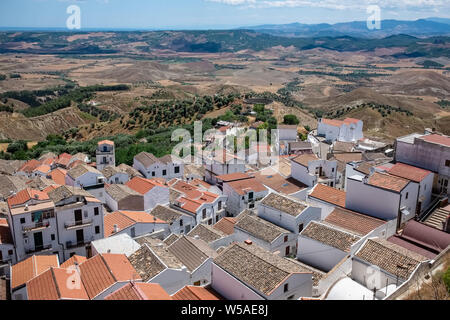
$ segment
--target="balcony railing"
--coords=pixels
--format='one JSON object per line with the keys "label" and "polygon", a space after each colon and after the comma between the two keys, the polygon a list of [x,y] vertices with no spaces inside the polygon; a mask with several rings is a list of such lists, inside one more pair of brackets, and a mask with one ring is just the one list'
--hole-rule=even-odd
{"label": "balcony railing", "polygon": [[52,249],[52,245],[50,244],[48,245],[39,246],[32,248],[27,248],[25,249],[25,253],[28,254],[44,251],[50,250]]}
{"label": "balcony railing", "polygon": [[77,221],[71,221],[65,222],[65,228],[68,229],[74,229],[81,228],[89,226],[93,223],[93,219],[91,218],[87,219],[85,219]]}
{"label": "balcony railing", "polygon": [[79,247],[84,246],[90,243],[84,240],[83,241],[79,241],[75,242],[69,241],[66,242],[66,249],[70,249]]}
{"label": "balcony railing", "polygon": [[44,229],[49,227],[50,225],[49,221],[43,221],[41,222],[37,222],[32,224],[24,225],[22,228],[23,232],[25,233],[33,231],[39,229]]}

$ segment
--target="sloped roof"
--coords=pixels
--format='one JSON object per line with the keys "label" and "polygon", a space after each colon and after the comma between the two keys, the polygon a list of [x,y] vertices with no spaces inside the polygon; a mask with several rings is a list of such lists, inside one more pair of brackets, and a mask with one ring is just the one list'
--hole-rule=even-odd
{"label": "sloped roof", "polygon": [[14,291],[14,289],[23,285],[36,276],[46,271],[51,267],[59,267],[58,255],[52,255],[48,256],[44,255],[33,255],[33,256],[16,264],[12,266],[11,275],[11,287]]}
{"label": "sloped roof", "polygon": [[236,223],[236,221],[234,218],[224,217],[215,224],[213,226],[215,229],[220,231],[225,234],[230,235],[234,233],[234,227]]}
{"label": "sloped roof", "polygon": [[426,170],[409,165],[401,163],[396,163],[392,168],[388,170],[388,174],[404,178],[415,182],[420,182],[425,179],[428,175],[432,173],[431,171]]}
{"label": "sloped roof", "polygon": [[159,284],[155,283],[130,282],[124,286],[109,295],[105,297],[105,300],[120,300],[124,301],[129,300],[158,300],[156,301],[165,300],[172,300],[172,298]]}
{"label": "sloped roof", "polygon": [[385,224],[386,222],[373,217],[340,208],[336,208],[326,217],[324,221],[329,224],[331,224],[349,231],[359,235],[363,236],[368,234],[375,229]]}
{"label": "sloped roof", "polygon": [[217,253],[211,248],[208,245],[205,241],[199,239],[195,239],[190,237],[182,236],[168,247],[169,252],[170,252],[179,259],[179,260],[191,272],[195,270],[204,263],[207,259],[211,257],[213,258],[217,256]]}
{"label": "sloped roof", "polygon": [[220,294],[210,287],[187,286],[175,293],[172,297],[175,300],[182,300],[193,301],[197,300],[204,301],[225,300]]}
{"label": "sloped roof", "polygon": [[247,213],[244,213],[244,216],[241,217],[242,213],[239,217],[238,221],[235,226],[235,228],[238,228],[258,239],[271,243],[279,237],[284,234],[289,234],[289,231],[278,226],[255,215]]}
{"label": "sloped roof", "polygon": [[344,207],[345,207],[346,203],[346,192],[341,190],[336,189],[322,184],[317,184],[314,188],[312,193],[309,196],[332,204],[337,206]]}
{"label": "sloped roof", "polygon": [[275,193],[271,193],[260,202],[264,205],[286,213],[293,216],[298,216],[301,212],[307,208],[307,205],[303,203],[281,195]]}
{"label": "sloped roof", "polygon": [[191,237],[193,237],[197,236],[202,240],[208,243],[218,240],[226,236],[227,235],[218,230],[208,225],[203,224],[199,224],[193,228],[187,235]]}

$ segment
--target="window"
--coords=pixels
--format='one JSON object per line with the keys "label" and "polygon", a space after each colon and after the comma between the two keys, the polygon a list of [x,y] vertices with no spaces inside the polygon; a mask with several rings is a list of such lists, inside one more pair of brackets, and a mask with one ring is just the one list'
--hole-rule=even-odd
{"label": "window", "polygon": [[299,233],[301,233],[303,231],[304,225],[302,222],[299,226]]}
{"label": "window", "polygon": [[208,221],[208,225],[211,225],[212,223],[212,219],[209,219]]}
{"label": "window", "polygon": [[249,205],[249,209],[252,209],[256,206],[254,205],[256,204],[252,203],[250,204]]}
{"label": "window", "polygon": [[163,170],[163,171],[162,175],[165,176],[167,175],[167,170]]}
{"label": "window", "polygon": [[289,286],[290,285],[286,284],[284,286],[284,291],[285,293],[289,291]]}
{"label": "window", "polygon": [[284,242],[288,242],[288,236],[285,236],[284,238]]}
{"label": "window", "polygon": [[135,230],[134,226],[132,229],[131,227],[130,234],[131,232],[131,236],[132,238],[136,237]]}
{"label": "window", "polygon": [[152,177],[155,177],[156,175],[155,171],[152,172]]}
{"label": "window", "polygon": [[251,200],[254,198],[254,193],[253,192],[249,192],[248,196],[250,201]]}
{"label": "window", "polygon": [[450,160],[446,160],[445,165],[445,166],[450,167]]}
{"label": "window", "polygon": [[220,211],[222,208],[222,201],[219,201],[218,204],[218,210]]}
{"label": "window", "polygon": [[13,250],[9,250],[8,253],[9,256],[13,255]]}
{"label": "window", "polygon": [[53,234],[51,234],[51,241],[55,241],[55,235]]}
{"label": "window", "polygon": [[95,208],[94,209],[94,215],[97,216],[99,215],[99,208],[97,207]]}
{"label": "window", "polygon": [[183,226],[183,220],[180,220],[180,226]]}
{"label": "window", "polygon": [[287,257],[290,253],[290,247],[288,247],[290,246],[286,247],[285,252],[285,254]]}
{"label": "window", "polygon": [[202,219],[205,219],[206,217],[206,209],[207,208],[203,209],[202,214]]}
{"label": "window", "polygon": [[72,257],[77,253],[73,252],[71,254],[70,252],[70,257]]}
{"label": "window", "polygon": [[25,222],[25,218],[21,218],[20,221],[21,224],[24,224]]}
{"label": "window", "polygon": [[175,175],[176,173],[177,175],[180,171],[180,167],[178,166],[174,168]]}
{"label": "window", "polygon": [[409,195],[408,191],[406,194],[406,199],[408,199]]}
{"label": "window", "polygon": [[332,173],[336,172],[335,171],[335,168],[332,168]]}

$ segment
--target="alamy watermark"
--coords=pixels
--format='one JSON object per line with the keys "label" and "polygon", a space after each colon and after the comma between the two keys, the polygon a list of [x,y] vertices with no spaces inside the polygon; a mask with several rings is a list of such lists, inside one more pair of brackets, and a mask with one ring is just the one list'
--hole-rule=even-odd
{"label": "alamy watermark", "polygon": [[368,6],[366,12],[370,15],[367,19],[367,28],[370,30],[380,30],[381,28],[381,8],[377,5],[370,5],[371,6]]}
{"label": "alamy watermark", "polygon": [[70,15],[67,19],[66,21],[66,25],[69,30],[77,30],[81,29],[81,10],[79,6],[75,5],[69,5],[71,6],[67,7],[66,13]]}

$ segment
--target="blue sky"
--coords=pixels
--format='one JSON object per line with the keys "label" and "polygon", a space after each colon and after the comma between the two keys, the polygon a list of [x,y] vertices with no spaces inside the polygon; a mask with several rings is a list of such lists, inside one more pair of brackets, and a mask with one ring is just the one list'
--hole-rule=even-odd
{"label": "blue sky", "polygon": [[450,0],[267,0],[0,0],[0,27],[39,27],[64,28],[68,17],[66,10],[69,5],[76,4],[81,8],[81,23],[82,29],[98,28],[136,28],[140,29],[155,28],[226,28],[271,23],[277,24],[297,22],[306,23],[332,23],[357,20],[365,21],[369,15],[366,11],[367,6],[375,4],[381,6],[381,19],[388,19],[411,20],[428,17],[441,17],[450,18]]}

